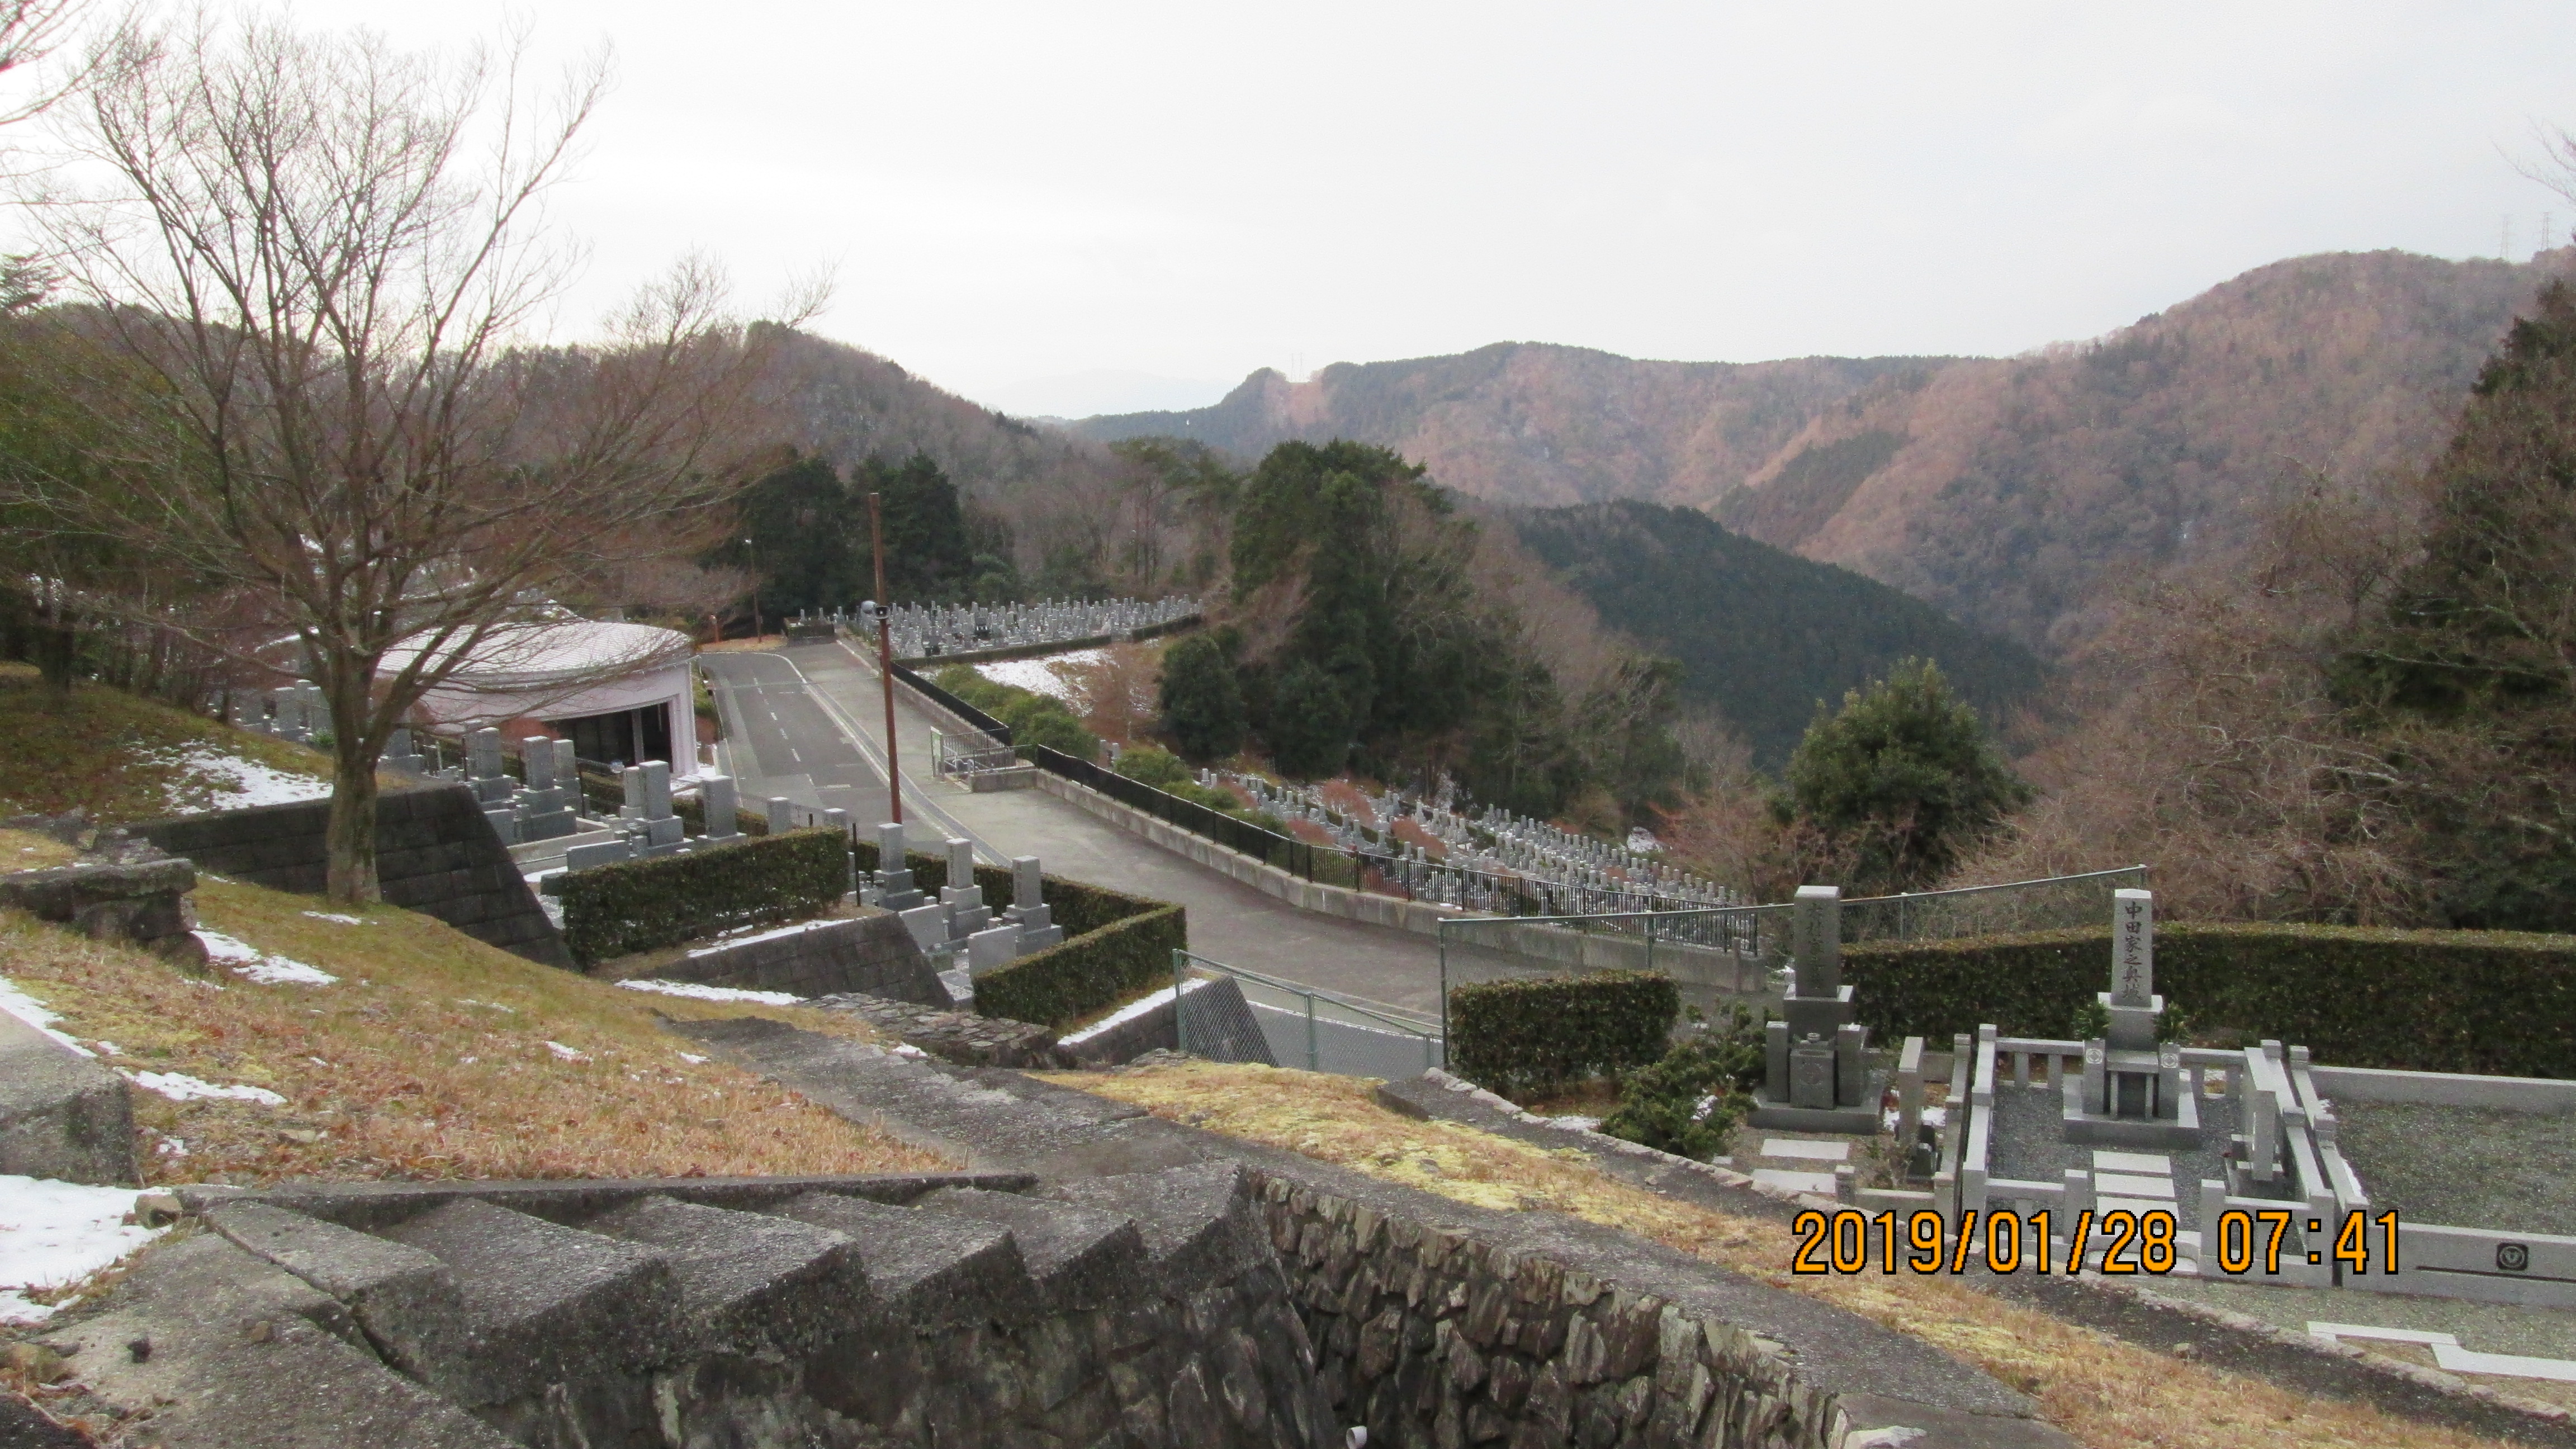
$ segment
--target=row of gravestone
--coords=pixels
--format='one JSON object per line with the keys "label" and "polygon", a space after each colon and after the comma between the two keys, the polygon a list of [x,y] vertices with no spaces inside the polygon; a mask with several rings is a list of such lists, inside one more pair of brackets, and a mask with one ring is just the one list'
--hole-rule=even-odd
{"label": "row of gravestone", "polygon": [[937,967],[953,998],[961,1003],[972,999],[972,980],[1017,958],[1061,943],[1064,929],[1051,921],[1051,909],[1043,902],[1041,862],[1034,856],[1013,858],[1013,903],[996,915],[976,881],[973,842],[958,837],[943,841],[947,881],[934,899],[915,884],[913,872],[904,864],[907,854],[905,826],[891,822],[878,826],[879,870],[862,877],[858,889],[859,903],[895,912]]}
{"label": "row of gravestone", "polygon": [[1140,630],[1162,626],[1199,612],[1199,603],[1185,596],[1159,600],[1048,601],[1006,605],[897,605],[890,611],[889,627],[897,656],[911,658],[987,649],[1025,647],[1100,636],[1127,637]]}

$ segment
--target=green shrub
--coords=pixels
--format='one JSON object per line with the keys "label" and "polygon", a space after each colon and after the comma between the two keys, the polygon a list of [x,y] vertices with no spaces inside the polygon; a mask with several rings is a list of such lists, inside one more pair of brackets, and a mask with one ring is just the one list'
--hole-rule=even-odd
{"label": "green shrub", "polygon": [[1702,1161],[1724,1150],[1733,1131],[1749,1110],[1751,1090],[1765,1074],[1765,1052],[1762,1023],[1740,1004],[1732,1004],[1718,1022],[1701,1027],[1670,1048],[1662,1058],[1622,1081],[1618,1106],[1600,1125],[1606,1134]]}
{"label": "green shrub", "polygon": [[724,929],[818,913],[838,903],[849,888],[849,852],[846,838],[835,830],[801,830],[782,835],[590,869],[562,876],[557,892],[564,910],[563,938],[570,953],[583,964],[696,939]]}
{"label": "green shrub", "polygon": [[1469,984],[1450,989],[1448,1049],[1452,1072],[1497,1092],[1540,1092],[1600,1075],[1614,1075],[1653,1063],[1665,1055],[1679,1006],[1678,990],[1672,978],[1660,972],[1603,972]]}
{"label": "green shrub", "polygon": [[[1171,980],[1173,951],[1187,948],[1186,913],[1180,905],[1140,902],[1150,908],[1075,933],[1069,924],[1064,942],[998,968],[976,979],[975,1007],[982,1015],[1039,1023],[1057,1030]],[[1057,914],[1058,924],[1079,911],[1064,911]]]}
{"label": "green shrub", "polygon": [[1183,785],[1195,787],[1190,770],[1176,755],[1156,747],[1145,746],[1123,750],[1117,762],[1114,773],[1153,787],[1175,792]]}
{"label": "green shrub", "polygon": [[[2331,1065],[2576,1079],[2576,941],[2576,936],[2268,924],[2171,924],[2156,931],[2156,986],[2169,1003],[2198,1023],[2310,1047],[2317,1060]],[[1873,942],[1845,946],[1844,977],[1854,988],[1860,1017],[1882,1042],[1919,1034],[1936,1044],[1990,1022],[2006,1034],[2057,1038],[2110,979],[2111,939],[2106,928],[1926,942]]]}

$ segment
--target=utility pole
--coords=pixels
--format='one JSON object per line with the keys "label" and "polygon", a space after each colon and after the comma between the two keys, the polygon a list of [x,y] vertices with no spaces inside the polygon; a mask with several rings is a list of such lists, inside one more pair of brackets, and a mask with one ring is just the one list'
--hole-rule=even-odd
{"label": "utility pole", "polygon": [[752,539],[747,537],[742,540],[751,572],[750,598],[753,616],[753,627],[752,643],[756,646],[762,636],[761,615],[757,589],[758,575],[756,556]]}
{"label": "utility pole", "polygon": [[[890,822],[899,826],[903,821],[900,791],[890,639],[890,603],[887,597],[880,494],[872,491],[868,496],[873,551],[879,655],[885,726],[884,732]],[[900,862],[889,869],[900,868]]]}

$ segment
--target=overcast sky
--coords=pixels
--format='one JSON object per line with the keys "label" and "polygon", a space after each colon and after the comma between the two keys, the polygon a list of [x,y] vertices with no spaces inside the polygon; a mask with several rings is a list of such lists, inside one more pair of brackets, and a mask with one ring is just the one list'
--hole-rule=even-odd
{"label": "overcast sky", "polygon": [[[2572,207],[2516,172],[2540,125],[2576,122],[2576,6],[2558,3],[1768,4],[1224,4],[794,3],[549,0],[515,9],[556,56],[609,42],[620,80],[556,214],[596,248],[572,311],[590,314],[684,249],[715,254],[754,298],[818,261],[837,267],[838,300],[817,326],[968,396],[1021,413],[1073,413],[1210,402],[1249,371],[1454,352],[1505,339],[1581,344],[1639,357],[1744,360],[1817,353],[2005,353],[2099,333],[2289,254],[2393,247],[2458,258],[2534,249],[2549,210],[2563,239]],[[375,25],[408,46],[497,34],[515,8],[488,0],[303,0],[294,13],[309,26]]]}

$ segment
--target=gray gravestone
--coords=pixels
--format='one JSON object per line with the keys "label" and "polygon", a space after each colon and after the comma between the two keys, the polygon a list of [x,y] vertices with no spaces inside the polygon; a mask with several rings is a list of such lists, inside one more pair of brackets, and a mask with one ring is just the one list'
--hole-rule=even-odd
{"label": "gray gravestone", "polygon": [[729,839],[738,834],[738,811],[735,783],[729,775],[709,774],[701,778],[701,795],[705,816],[705,835],[711,839]]}

